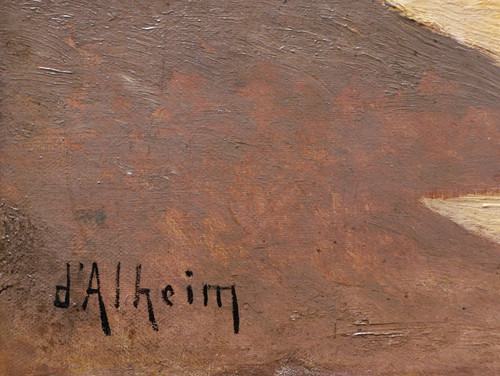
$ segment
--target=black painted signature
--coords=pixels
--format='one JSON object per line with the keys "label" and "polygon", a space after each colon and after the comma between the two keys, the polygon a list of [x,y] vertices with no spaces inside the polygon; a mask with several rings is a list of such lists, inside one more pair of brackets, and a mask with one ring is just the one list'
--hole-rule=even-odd
{"label": "black painted signature", "polygon": [[[101,291],[101,285],[98,266],[97,262],[93,262],[85,298],[82,305],[82,310],[86,310],[92,295],[97,295],[102,329],[106,335],[111,335],[111,330],[108,319],[106,309]],[[231,292],[232,302],[233,330],[238,335],[240,322],[239,317],[239,311],[235,285],[226,286],[203,284],[202,289],[204,306],[208,306],[209,291],[215,291],[217,306],[222,308],[222,292],[227,290]],[[133,304],[136,309],[139,305],[141,298],[145,298],[147,303],[148,317],[154,331],[158,331],[159,329],[154,312],[153,304],[151,298],[151,288],[146,288],[141,286],[141,277],[142,265],[138,264],[136,268],[135,291]],[[71,283],[70,272],[70,263],[66,263],[66,285],[57,285],[54,302],[54,306],[61,308],[68,308],[70,304]],[[117,310],[120,306],[120,282],[121,264],[119,261],[116,268],[115,291],[115,303],[114,305]],[[169,306],[173,306],[172,296],[175,294],[174,288],[168,283],[161,291],[162,301]],[[194,294],[192,285],[187,285],[186,290],[187,304],[194,304]],[[185,273],[187,277],[192,277],[194,273],[188,269]],[[62,301],[60,296],[64,291],[64,298]]]}

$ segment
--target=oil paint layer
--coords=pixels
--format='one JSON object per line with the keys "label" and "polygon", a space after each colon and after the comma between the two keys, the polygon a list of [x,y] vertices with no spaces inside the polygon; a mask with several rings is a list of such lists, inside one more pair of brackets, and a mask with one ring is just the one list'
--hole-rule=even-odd
{"label": "oil paint layer", "polygon": [[422,198],[420,201],[430,209],[452,220],[462,227],[481,236],[485,237],[495,242],[500,243],[500,195],[467,195],[465,196],[447,199],[437,198]]}
{"label": "oil paint layer", "polygon": [[[158,376],[301,375],[329,376],[406,375],[499,375],[500,244],[467,231],[421,204],[420,197],[458,197],[500,188],[500,69],[489,56],[423,26],[373,0],[305,1],[93,1],[0,1],[0,303],[0,375]],[[497,211],[493,201],[481,201],[477,215]],[[461,215],[471,223],[473,214]],[[438,199],[428,206],[440,208]]]}
{"label": "oil paint layer", "polygon": [[500,63],[500,0],[494,0],[487,1],[475,0],[390,0],[385,3],[395,8],[409,18],[426,25],[446,35],[451,36],[462,43],[481,50],[493,56],[498,63]]}

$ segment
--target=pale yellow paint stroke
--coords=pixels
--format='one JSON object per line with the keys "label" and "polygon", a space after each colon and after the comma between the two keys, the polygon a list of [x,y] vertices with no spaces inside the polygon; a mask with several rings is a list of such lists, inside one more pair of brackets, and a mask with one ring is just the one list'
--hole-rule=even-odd
{"label": "pale yellow paint stroke", "polygon": [[460,197],[444,199],[440,198],[422,198],[420,201],[430,209],[448,218],[467,230],[496,242],[500,244],[500,195],[468,195]]}
{"label": "pale yellow paint stroke", "polygon": [[441,33],[452,37],[461,43],[484,51],[494,57],[498,65],[500,65],[500,0],[384,0],[386,4],[396,9],[406,16]]}

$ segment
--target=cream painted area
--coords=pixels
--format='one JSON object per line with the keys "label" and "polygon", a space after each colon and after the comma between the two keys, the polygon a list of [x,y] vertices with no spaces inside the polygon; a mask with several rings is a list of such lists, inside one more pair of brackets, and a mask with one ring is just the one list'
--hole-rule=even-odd
{"label": "cream painted area", "polygon": [[395,8],[406,16],[430,27],[446,35],[451,36],[461,43],[477,48],[493,56],[496,60],[498,65],[500,65],[500,0],[403,0],[385,0],[385,3]]}
{"label": "cream painted area", "polygon": [[450,219],[462,227],[481,236],[485,237],[495,242],[500,243],[500,195],[468,195],[466,196],[446,199],[436,198],[422,198],[421,202],[430,209]]}

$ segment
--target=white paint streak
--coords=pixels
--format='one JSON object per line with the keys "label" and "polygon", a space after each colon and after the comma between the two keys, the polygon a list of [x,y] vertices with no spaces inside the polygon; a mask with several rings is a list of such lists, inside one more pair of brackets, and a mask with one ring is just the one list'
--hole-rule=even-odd
{"label": "white paint streak", "polygon": [[37,68],[43,70],[48,71],[54,73],[59,73],[72,74],[73,72],[71,71],[61,70],[53,68],[47,67],[39,67]]}

